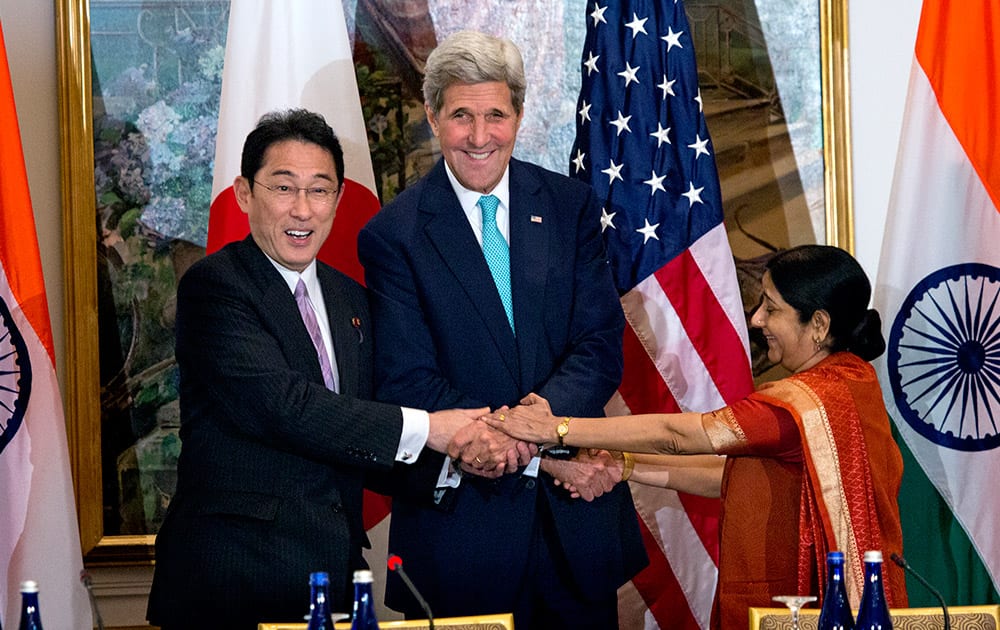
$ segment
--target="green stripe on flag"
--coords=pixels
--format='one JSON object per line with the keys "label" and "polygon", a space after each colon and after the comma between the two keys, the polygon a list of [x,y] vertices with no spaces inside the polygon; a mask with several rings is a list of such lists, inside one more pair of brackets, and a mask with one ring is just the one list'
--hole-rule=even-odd
{"label": "green stripe on flag", "polygon": [[[893,423],[892,430],[903,457],[904,471],[899,500],[903,534],[904,556],[909,564],[940,592],[948,605],[1000,604],[1000,595],[993,586],[984,565],[965,532],[953,516],[951,511],[905,444]],[[938,606],[938,602],[918,580],[907,574],[907,589],[910,607]],[[985,496],[983,500],[997,500]]]}

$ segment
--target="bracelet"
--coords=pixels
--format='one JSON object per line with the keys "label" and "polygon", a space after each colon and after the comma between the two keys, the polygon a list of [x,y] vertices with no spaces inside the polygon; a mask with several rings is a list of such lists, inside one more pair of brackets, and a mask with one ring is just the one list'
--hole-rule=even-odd
{"label": "bracelet", "polygon": [[561,449],[564,445],[564,437],[568,434],[569,430],[569,424],[573,417],[571,416],[565,416],[562,422],[556,427],[556,431],[558,440],[558,445]]}
{"label": "bracelet", "polygon": [[634,469],[635,461],[634,455],[629,452],[624,452],[622,453],[624,461],[622,472],[621,481],[628,481],[632,474]]}

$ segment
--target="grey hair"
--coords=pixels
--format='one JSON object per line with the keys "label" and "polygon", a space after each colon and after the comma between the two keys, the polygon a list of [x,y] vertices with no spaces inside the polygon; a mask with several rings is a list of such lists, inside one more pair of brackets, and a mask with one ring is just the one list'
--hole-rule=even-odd
{"label": "grey hair", "polygon": [[526,89],[526,82],[522,57],[518,48],[512,41],[478,32],[465,30],[454,33],[441,42],[428,56],[423,84],[423,94],[425,102],[436,116],[443,105],[445,89],[454,84],[473,84],[489,82],[505,82],[510,89],[512,104],[517,114],[522,113]]}

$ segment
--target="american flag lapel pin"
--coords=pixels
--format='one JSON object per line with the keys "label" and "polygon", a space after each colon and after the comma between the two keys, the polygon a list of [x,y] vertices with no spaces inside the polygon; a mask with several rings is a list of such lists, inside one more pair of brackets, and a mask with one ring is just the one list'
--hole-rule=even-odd
{"label": "american flag lapel pin", "polygon": [[533,223],[541,224],[543,220],[541,216],[537,215],[531,215],[529,220]]}

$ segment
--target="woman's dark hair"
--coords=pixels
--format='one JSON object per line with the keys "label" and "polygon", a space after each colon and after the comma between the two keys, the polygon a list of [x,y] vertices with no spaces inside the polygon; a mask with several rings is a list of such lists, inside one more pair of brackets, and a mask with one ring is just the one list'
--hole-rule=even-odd
{"label": "woman's dark hair", "polygon": [[330,153],[334,163],[338,186],[344,182],[344,168],[343,149],[336,135],[321,115],[304,109],[289,109],[291,110],[270,112],[262,116],[254,130],[249,133],[245,141],[241,158],[241,175],[248,180],[252,190],[254,177],[262,165],[266,151],[273,145],[286,140],[296,140],[317,145]]}
{"label": "woman's dark hair", "polygon": [[783,300],[797,310],[801,323],[807,323],[817,310],[827,311],[830,319],[831,352],[847,350],[870,362],[885,351],[885,342],[881,332],[881,322],[878,312],[867,307],[871,296],[871,285],[861,266],[850,254],[836,247],[823,245],[805,245],[778,252],[766,265],[772,281]]}

